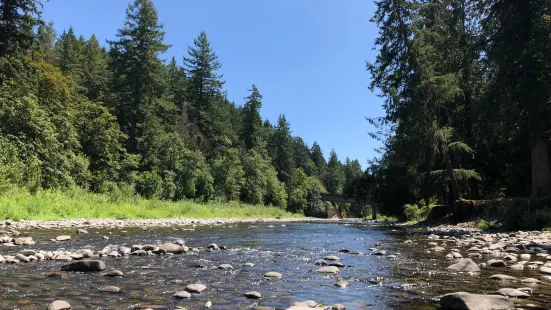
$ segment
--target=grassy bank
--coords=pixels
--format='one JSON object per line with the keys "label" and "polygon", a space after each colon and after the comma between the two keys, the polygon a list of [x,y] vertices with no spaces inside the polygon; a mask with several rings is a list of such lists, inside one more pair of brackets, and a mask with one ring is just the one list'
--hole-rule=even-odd
{"label": "grassy bank", "polygon": [[80,190],[63,191],[41,190],[33,194],[24,189],[14,188],[3,192],[0,196],[0,219],[8,219],[51,220],[88,218],[89,219],[151,219],[185,217],[190,218],[271,218],[298,217],[279,208],[255,205],[248,205],[235,202],[217,202],[199,203],[191,201],[182,201],[176,202],[156,200],[147,200],[136,196],[116,197],[105,194],[95,194]]}

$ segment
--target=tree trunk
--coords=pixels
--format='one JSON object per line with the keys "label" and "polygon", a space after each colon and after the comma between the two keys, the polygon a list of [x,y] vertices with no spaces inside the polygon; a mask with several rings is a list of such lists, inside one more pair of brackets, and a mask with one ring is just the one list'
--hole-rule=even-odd
{"label": "tree trunk", "polygon": [[375,204],[372,204],[372,220],[377,220],[377,208]]}
{"label": "tree trunk", "polygon": [[541,133],[537,134],[531,146],[532,181],[532,190],[531,197],[534,198],[545,196],[551,194],[551,174],[550,169],[546,135]]}
{"label": "tree trunk", "polygon": [[458,185],[454,173],[450,158],[449,157],[447,153],[448,152],[444,152],[446,168],[447,175],[450,181],[453,198],[456,201],[460,199],[460,194]]}

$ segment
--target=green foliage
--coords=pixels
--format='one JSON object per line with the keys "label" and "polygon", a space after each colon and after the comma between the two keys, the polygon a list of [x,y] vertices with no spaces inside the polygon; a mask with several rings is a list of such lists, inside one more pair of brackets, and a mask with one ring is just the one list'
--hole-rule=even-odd
{"label": "green foliage", "polygon": [[494,230],[500,227],[496,221],[487,221],[483,219],[479,221],[478,221],[476,225],[476,226],[478,229],[486,231],[487,230]]}
{"label": "green foliage", "polygon": [[432,205],[423,205],[420,203],[418,204],[406,204],[404,207],[404,211],[403,215],[404,219],[408,222],[418,222],[423,220],[427,218],[432,208]]}
{"label": "green foliage", "polygon": [[541,199],[536,199],[532,200],[526,199],[519,199],[507,201],[504,206],[503,223],[504,228],[511,230],[538,230],[551,225],[551,202],[549,197]]}
{"label": "green foliage", "polygon": [[217,197],[223,197],[229,200],[238,200],[243,186],[245,182],[245,173],[242,166],[239,151],[236,149],[229,149],[226,155],[221,158],[216,159],[213,164],[213,169],[214,189]]}
{"label": "green foliage", "polygon": [[332,150],[330,154],[330,158],[327,165],[327,171],[325,177],[325,185],[328,191],[333,194],[338,194],[342,193],[343,186],[345,181],[345,175],[344,171],[343,166],[334,150]]}
{"label": "green foliage", "polygon": [[[282,114],[275,127],[261,116],[262,96],[254,84],[242,108],[229,101],[223,87],[221,65],[204,31],[195,38],[180,66],[174,57],[168,64],[160,58],[170,46],[164,43],[164,32],[152,0],[135,0],[128,6],[124,23],[106,50],[94,35],[86,39],[71,27],[57,36],[52,23],[46,24],[40,20],[39,0],[10,0],[0,2],[0,14],[4,19],[0,24],[0,203],[0,217],[48,219],[84,217],[131,218],[188,216],[288,216],[284,209],[315,216],[325,216],[332,206],[320,199],[327,167],[321,148],[315,142],[311,150],[300,137],[292,137],[290,125]],[[338,183],[339,191],[345,179],[342,164],[338,162]],[[242,205],[235,201],[275,206],[263,209]],[[359,163],[346,178],[347,183],[358,176]],[[198,206],[189,200],[207,203]],[[227,203],[209,203],[210,199]]]}
{"label": "green foliage", "polygon": [[251,94],[246,98],[247,100],[243,108],[243,120],[242,139],[244,142],[247,149],[252,149],[261,137],[259,133],[260,129],[262,125],[262,120],[260,114],[260,109],[262,105],[261,101],[262,97],[255,85],[253,83],[251,91],[250,89]]}
{"label": "green foliage", "polygon": [[292,139],[290,125],[285,116],[286,115],[280,115],[278,119],[278,123],[273,135],[269,142],[269,146],[270,154],[272,158],[274,166],[277,172],[278,178],[281,182],[285,183],[288,188],[292,175],[294,166],[293,141]]}

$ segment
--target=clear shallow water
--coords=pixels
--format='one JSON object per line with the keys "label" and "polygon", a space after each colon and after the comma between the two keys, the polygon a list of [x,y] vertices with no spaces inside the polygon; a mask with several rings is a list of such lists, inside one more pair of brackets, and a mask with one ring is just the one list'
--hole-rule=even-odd
{"label": "clear shallow water", "polygon": [[[9,248],[0,247],[0,254],[13,254],[22,249],[75,251],[86,248],[98,251],[109,245],[156,244],[184,239],[187,246],[202,249],[197,255],[188,255],[104,258],[108,269],[119,269],[125,273],[125,277],[107,278],[95,273],[68,273],[62,278],[49,278],[48,274],[59,271],[64,263],[47,261],[16,265],[0,265],[0,309],[44,309],[49,302],[58,299],[66,300],[76,309],[130,309],[139,304],[165,305],[169,310],[180,306],[189,309],[203,309],[203,305],[210,300],[213,304],[212,309],[244,309],[257,305],[286,309],[294,302],[311,299],[326,305],[341,303],[351,310],[370,309],[437,309],[439,295],[462,290],[474,293],[492,293],[502,287],[516,287],[527,286],[520,284],[500,284],[487,279],[491,274],[502,273],[520,277],[541,277],[537,271],[513,271],[503,268],[483,269],[479,276],[455,275],[445,269],[451,263],[444,258],[447,252],[428,254],[424,252],[429,241],[424,236],[408,237],[389,234],[385,229],[363,223],[341,223],[287,223],[285,227],[279,223],[270,228],[268,223],[223,225],[214,227],[197,227],[195,231],[167,228],[154,228],[149,231],[127,228],[107,230],[89,229],[89,235],[75,235],[75,229],[54,231],[30,230],[21,232],[32,237],[38,243],[34,246]],[[315,261],[329,255],[337,255],[345,266],[338,275],[325,275],[316,273]],[[546,309],[551,299],[551,291],[548,283],[534,287],[535,295],[527,301]],[[193,282],[207,285],[207,290],[189,299],[177,300],[171,296]],[[381,249],[398,256],[395,261],[382,256],[357,255],[338,252],[342,247],[369,254],[377,241],[382,243]],[[122,289],[119,294],[99,293],[97,286],[114,285]],[[55,243],[48,240],[62,234],[71,234],[74,240],[64,243]],[[279,280],[267,280],[262,277],[267,271],[277,271],[285,276]],[[260,300],[249,300],[242,295],[249,291],[258,291],[265,296]],[[211,243],[226,246],[228,250],[205,252],[204,248]],[[210,269],[221,264],[232,264],[234,271],[226,271]],[[339,278],[350,282],[350,287],[340,288],[333,285]],[[374,285],[368,279],[384,277],[382,285]],[[417,244],[403,244],[405,239],[413,239]],[[243,267],[246,262],[257,264],[253,267]],[[407,288],[400,286],[406,283],[417,285]],[[205,269],[196,268],[196,264],[207,265]],[[486,257],[477,262],[487,261],[490,257]],[[108,234],[109,240],[101,239]]]}

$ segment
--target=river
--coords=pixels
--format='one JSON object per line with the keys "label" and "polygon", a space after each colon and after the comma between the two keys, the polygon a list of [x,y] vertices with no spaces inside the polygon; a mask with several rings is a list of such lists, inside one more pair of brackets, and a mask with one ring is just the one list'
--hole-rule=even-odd
{"label": "river", "polygon": [[[188,247],[201,249],[194,255],[162,255],[110,257],[103,259],[108,269],[119,269],[126,275],[109,279],[97,273],[64,273],[62,277],[51,277],[52,273],[59,272],[63,262],[47,261],[13,265],[0,264],[0,309],[44,309],[52,300],[61,299],[67,301],[76,309],[132,309],[137,305],[149,304],[164,305],[168,309],[204,309],[205,302],[212,301],[212,309],[246,309],[256,305],[285,310],[295,301],[313,300],[323,305],[343,304],[348,310],[373,309],[437,309],[439,296],[450,292],[493,293],[504,285],[487,279],[491,274],[502,273],[525,277],[540,277],[537,270],[514,271],[506,269],[485,268],[477,275],[454,274],[445,268],[452,263],[444,258],[447,252],[425,252],[429,248],[427,236],[406,236],[392,233],[389,228],[358,222],[339,222],[330,223],[247,223],[197,227],[192,231],[182,228],[152,228],[146,231],[140,228],[90,229],[88,234],[76,235],[74,230],[27,230],[21,232],[37,241],[35,245],[20,247],[0,247],[0,255],[14,255],[22,249],[54,251],[74,251],[85,249],[100,251],[107,246],[130,246],[136,244],[159,244],[183,239]],[[336,276],[316,273],[316,261],[330,255],[338,256],[345,265]],[[194,283],[206,284],[207,290],[188,299],[173,299],[173,294]],[[546,284],[530,299],[530,303],[542,306],[549,302],[551,294]],[[100,293],[97,288],[106,285],[120,286],[121,293]],[[284,274],[282,279],[267,280],[262,276],[271,270]],[[257,300],[247,299],[243,294],[250,291],[260,292],[264,298]],[[51,242],[51,238],[65,234],[72,235],[72,240],[65,242]],[[213,242],[227,250],[206,252],[205,247]],[[216,269],[220,264],[230,264],[234,269],[229,271]],[[341,279],[351,284],[343,288],[333,285]],[[343,247],[363,254],[339,253]],[[386,255],[368,255],[381,250],[386,251]],[[254,263],[252,267],[243,266],[244,263]],[[413,244],[405,244],[404,240],[412,240]],[[387,255],[397,255],[394,260]],[[474,260],[481,263],[488,259]]]}

